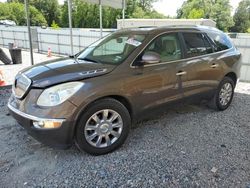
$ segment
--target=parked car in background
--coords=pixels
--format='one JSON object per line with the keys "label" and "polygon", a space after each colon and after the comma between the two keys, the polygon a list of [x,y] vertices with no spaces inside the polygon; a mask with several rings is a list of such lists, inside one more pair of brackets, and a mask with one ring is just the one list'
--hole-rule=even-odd
{"label": "parked car in background", "polygon": [[0,20],[0,25],[11,26],[16,26],[16,22],[11,20]]}
{"label": "parked car in background", "polygon": [[66,58],[44,62],[22,70],[16,77],[13,86],[13,93],[9,101],[8,106],[13,117],[33,136],[40,141],[51,146],[65,148],[69,147],[75,142],[79,148],[91,154],[98,155],[110,152],[121,146],[126,139],[132,122],[138,120],[147,110],[151,111],[156,108],[164,110],[164,105],[191,98],[196,100],[207,99],[211,107],[217,110],[224,110],[228,108],[232,101],[236,84],[239,76],[240,66],[239,60],[241,55],[231,42],[227,35],[215,28],[200,26],[170,26],[155,28],[136,28],[118,31],[96,42],[74,56]]}

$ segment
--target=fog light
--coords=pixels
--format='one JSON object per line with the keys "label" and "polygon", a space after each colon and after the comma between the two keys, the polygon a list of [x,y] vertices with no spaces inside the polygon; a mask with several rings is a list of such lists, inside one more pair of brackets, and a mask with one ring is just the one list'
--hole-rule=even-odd
{"label": "fog light", "polygon": [[35,128],[42,129],[50,129],[57,128],[61,126],[62,122],[50,121],[33,121],[33,124]]}

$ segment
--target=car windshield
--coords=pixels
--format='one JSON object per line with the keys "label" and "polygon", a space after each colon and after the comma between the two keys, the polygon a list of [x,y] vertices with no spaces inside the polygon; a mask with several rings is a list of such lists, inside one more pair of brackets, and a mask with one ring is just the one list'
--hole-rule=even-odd
{"label": "car windshield", "polygon": [[79,54],[76,58],[79,60],[83,60],[90,61],[97,63],[110,64],[114,64],[114,65],[122,63],[136,48],[140,46],[145,38],[145,35],[138,34],[120,33],[114,33],[94,43],[81,52]]}

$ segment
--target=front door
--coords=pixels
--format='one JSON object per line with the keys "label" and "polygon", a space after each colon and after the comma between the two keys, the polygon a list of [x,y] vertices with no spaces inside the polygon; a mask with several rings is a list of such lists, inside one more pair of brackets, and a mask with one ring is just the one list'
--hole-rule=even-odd
{"label": "front door", "polygon": [[156,63],[145,64],[141,66],[134,67],[132,71],[132,79],[130,83],[133,87],[136,92],[136,101],[140,110],[143,110],[182,98],[182,83],[187,80],[187,75],[186,64],[182,61],[183,53],[182,55],[181,45],[178,33],[167,33],[169,34],[164,34],[158,37],[154,40],[148,46],[136,60],[133,65],[136,65],[137,61],[142,61],[141,57],[145,54],[150,53],[157,53],[160,57],[160,62]]}

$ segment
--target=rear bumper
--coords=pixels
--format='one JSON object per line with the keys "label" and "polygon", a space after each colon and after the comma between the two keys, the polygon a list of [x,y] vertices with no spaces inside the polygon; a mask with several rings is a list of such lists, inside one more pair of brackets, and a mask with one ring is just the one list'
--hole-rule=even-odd
{"label": "rear bumper", "polygon": [[[71,126],[75,123],[71,121],[67,121],[66,119],[57,119],[41,118],[24,113],[19,110],[15,108],[9,103],[8,102],[8,106],[10,113],[23,128],[26,129],[29,134],[37,140],[42,143],[49,146],[56,148],[65,149],[71,146],[73,142],[73,126]],[[60,122],[62,123],[60,127],[51,129],[42,129],[36,128],[33,124],[34,121],[55,121]]]}

